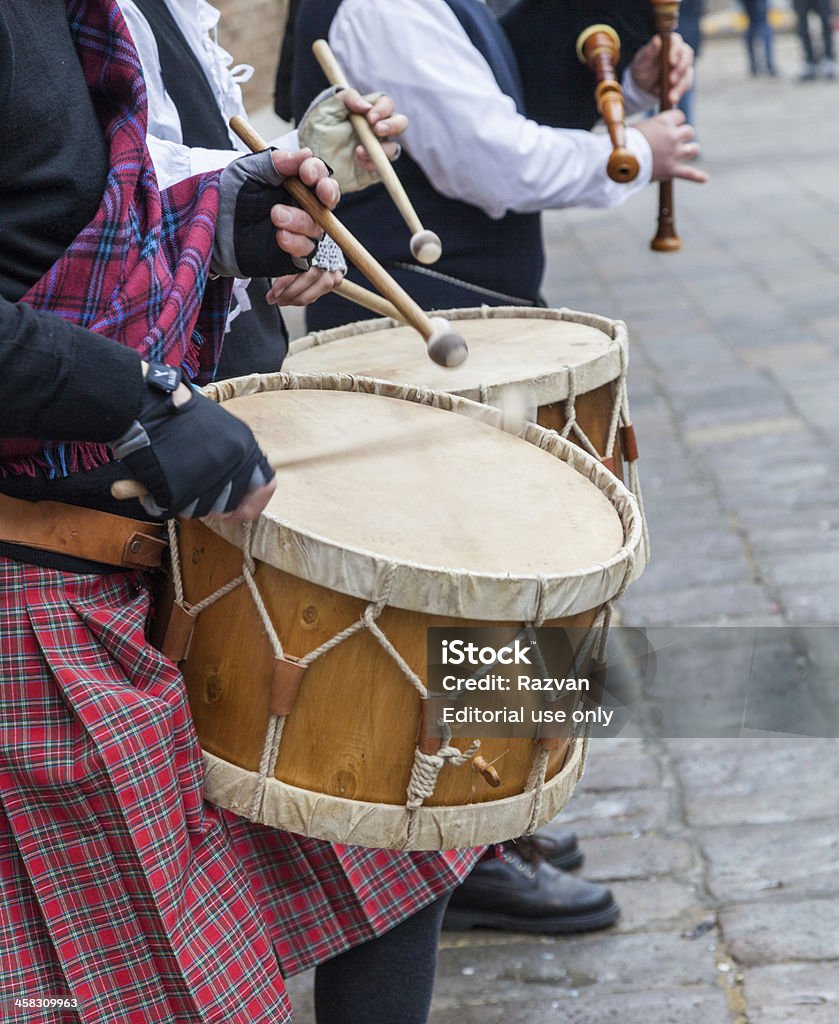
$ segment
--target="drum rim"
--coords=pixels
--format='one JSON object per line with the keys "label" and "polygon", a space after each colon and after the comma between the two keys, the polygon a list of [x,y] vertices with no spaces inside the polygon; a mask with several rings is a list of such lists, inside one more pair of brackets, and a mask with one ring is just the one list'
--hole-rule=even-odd
{"label": "drum rim", "polygon": [[[622,482],[593,457],[555,432],[528,422],[515,436],[565,462],[595,485],[615,511],[623,529],[623,544],[611,557],[586,568],[566,572],[515,576],[444,567],[393,559],[366,549],[338,542],[264,514],[253,524],[251,552],[255,558],[314,584],[369,602],[381,599],[383,579],[391,577],[387,605],[409,611],[483,620],[502,619],[532,621],[560,618],[597,608],[621,594],[643,560],[643,528],[638,503]],[[203,392],[219,403],[263,392],[291,390],[320,390],[363,393],[434,406],[504,430],[502,411],[450,393],[345,374],[296,374],[281,372],[270,374],[256,374],[209,384]],[[241,549],[243,545],[242,526],[214,518],[204,522],[214,532]],[[314,559],[300,554],[299,544],[283,544],[283,557],[278,557],[279,539],[300,538],[330,552],[334,557]],[[562,594],[563,583],[570,591]]]}
{"label": "drum rim", "polygon": [[[586,394],[623,377],[628,363],[629,342],[627,325],[624,321],[565,307],[480,306],[434,311],[434,315],[450,321],[508,319],[528,319],[546,322],[562,322],[582,325],[600,331],[612,345],[589,360],[575,365],[575,394]],[[475,383],[453,388],[448,393],[491,404],[510,386],[529,386],[534,402],[540,406],[566,400],[570,395],[568,366],[564,365],[513,380]],[[310,333],[290,343],[284,372],[294,373],[294,357],[317,348],[360,339],[369,334],[405,326],[392,318],[374,318]],[[308,368],[300,371],[301,375],[326,372],[348,372],[344,370],[319,370]]]}
{"label": "drum rim", "polygon": [[[368,847],[418,851],[466,848],[508,841],[510,834],[519,835],[548,822],[567,804],[584,769],[589,742],[586,735],[572,741],[564,765],[538,790],[526,790],[501,799],[461,805],[424,805],[409,812],[403,804],[373,803],[297,787],[271,776],[261,779],[260,774],[241,767],[205,750],[205,796],[210,802],[250,821],[327,841]],[[351,831],[341,831],[339,825],[351,821]],[[412,814],[415,818],[410,835],[408,828]],[[259,807],[255,818],[251,815],[253,807]]]}

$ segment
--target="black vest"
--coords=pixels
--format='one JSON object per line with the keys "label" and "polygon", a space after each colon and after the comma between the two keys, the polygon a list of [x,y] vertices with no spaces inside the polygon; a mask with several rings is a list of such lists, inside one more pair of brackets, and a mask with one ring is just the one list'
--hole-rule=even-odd
{"label": "black vest", "polygon": [[[428,308],[538,302],[544,259],[539,215],[510,213],[494,221],[476,206],[442,196],[408,154],[403,154],[395,167],[425,227],[441,235],[444,256],[426,272],[410,257],[410,233],[381,185],[344,197],[337,212],[350,230],[362,241],[421,305]],[[311,44],[317,37],[326,37],[341,0],[301,0],[293,27],[292,106],[296,118],[300,118],[311,99],[328,84],[311,54]],[[501,89],[523,110],[521,83],[511,46],[490,9],[474,0],[446,0],[469,38],[491,67]],[[306,310],[308,326],[317,329],[361,318],[365,313],[341,299],[328,296]],[[363,283],[363,279],[351,272],[350,276]]]}
{"label": "black vest", "polygon": [[618,70],[618,78],[639,47],[655,33],[654,18],[649,0],[522,0],[501,18],[503,28],[513,47],[523,81],[524,103],[527,116],[541,124],[564,128],[591,129],[598,119],[594,94],[596,80],[592,72],[579,61],[576,54],[576,41],[580,33],[592,24],[607,23],[616,29],[621,39],[621,58]]}
{"label": "black vest", "polygon": [[[202,67],[163,0],[135,0],[153,31],[158,48],[161,74],[167,91],[175,105],[180,119],[184,143],[189,146],[225,150],[232,146],[219,106]],[[220,379],[252,373],[272,372],[279,369],[287,351],[288,337],[279,309],[264,300],[271,283],[265,278],[254,278],[247,290],[253,309],[236,317],[225,337],[216,377]]]}

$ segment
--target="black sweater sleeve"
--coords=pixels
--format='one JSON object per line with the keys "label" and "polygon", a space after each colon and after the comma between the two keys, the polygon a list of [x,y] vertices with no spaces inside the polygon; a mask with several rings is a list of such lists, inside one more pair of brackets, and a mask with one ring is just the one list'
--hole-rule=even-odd
{"label": "black sweater sleeve", "polygon": [[12,303],[0,297],[0,437],[26,437],[51,440],[107,442],[121,436],[139,414],[144,388],[139,353],[48,313],[36,312],[23,303]]}

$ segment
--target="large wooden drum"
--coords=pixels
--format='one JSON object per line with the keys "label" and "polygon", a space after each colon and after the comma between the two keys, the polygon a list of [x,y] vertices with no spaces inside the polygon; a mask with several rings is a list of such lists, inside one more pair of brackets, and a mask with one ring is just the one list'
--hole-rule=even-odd
{"label": "large wooden drum", "polygon": [[488,306],[445,311],[439,315],[455,323],[469,345],[469,358],[457,368],[447,368],[431,363],[415,331],[390,319],[367,320],[310,334],[293,342],[283,369],[297,373],[349,373],[444,391],[500,407],[525,408],[533,420],[578,444],[623,478],[625,462],[628,485],[643,509],[637,471],[638,450],[627,397],[628,332],[624,321],[566,309]]}
{"label": "large wooden drum", "polygon": [[[501,784],[493,788],[474,768],[470,741],[431,740],[422,727],[428,626],[500,626],[516,632],[525,624],[594,627],[633,575],[643,545],[640,514],[633,496],[598,461],[555,434],[528,423],[516,435],[503,431],[500,411],[455,396],[340,375],[327,377],[274,374],[222,382],[207,390],[250,425],[278,471],[279,488],[258,522],[247,528],[221,520],[182,522],[173,567],[177,599],[166,652],[181,662],[205,759],[207,799],[253,820],[310,836],[352,844],[401,849],[454,848],[510,839],[552,818],[567,801],[582,770],[585,742],[577,736],[542,741],[534,735],[483,740],[479,756],[498,763]],[[173,647],[194,624],[188,654]]]}

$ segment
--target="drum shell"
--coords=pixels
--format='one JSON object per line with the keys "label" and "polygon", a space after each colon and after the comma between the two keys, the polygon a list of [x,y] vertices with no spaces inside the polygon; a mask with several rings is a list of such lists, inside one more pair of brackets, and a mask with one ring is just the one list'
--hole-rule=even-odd
{"label": "drum shell", "polygon": [[[395,805],[404,804],[416,741],[421,729],[422,701],[388,653],[366,629],[315,661],[308,669],[284,729],[275,777],[292,786],[347,799]],[[271,712],[273,652],[247,588],[239,587],[198,616],[188,657],[182,666],[193,716],[204,750],[250,772],[258,771]],[[300,656],[320,645],[360,617],[367,603],[302,580],[265,563],[258,563],[255,578],[286,653]],[[498,800],[522,793],[531,769],[536,744],[530,739],[483,739],[480,755],[496,764],[502,785],[493,789],[475,772],[444,770],[428,806],[448,806]],[[200,599],[240,573],[242,553],[199,522],[182,523],[180,544],[187,601]],[[424,675],[427,627],[508,626],[512,638],[522,623],[486,622],[386,608],[377,621],[390,641],[417,674]],[[546,778],[550,779],[563,767],[568,749],[567,741],[553,741]],[[597,614],[596,610],[544,623],[550,626],[589,628]],[[563,707],[570,713],[578,700],[570,695]]]}
{"label": "drum shell", "polygon": [[[467,766],[443,766],[434,792],[416,812],[405,807],[421,720],[421,697],[394,660],[366,629],[316,658],[306,672],[294,707],[284,720],[276,766],[266,770],[266,752],[278,719],[272,714],[274,650],[250,589],[241,584],[199,612],[190,649],[181,664],[207,765],[206,798],[250,819],[317,838],[368,846],[417,850],[470,846],[507,839],[553,816],[569,798],[584,763],[584,741],[485,740],[479,753],[496,764],[502,783],[496,790]],[[595,486],[619,515],[624,545],[601,563],[563,575],[517,579],[505,568],[500,576],[466,569],[443,581],[438,570],[409,561],[400,567],[376,624],[418,676],[423,677],[428,626],[501,626],[513,637],[525,620],[585,628],[593,622],[601,605],[627,584],[640,549],[640,516],[633,499],[604,468],[555,436],[526,425],[519,438],[562,460]],[[253,532],[254,584],[286,656],[309,655],[371,609],[383,578],[378,568],[360,587],[355,566],[378,555],[332,547],[329,566],[313,562],[307,547],[315,542],[320,552],[332,542],[317,533],[306,538],[264,514]],[[497,411],[456,397],[339,375],[328,378],[276,374],[225,382],[209,390],[217,401],[275,391],[349,391],[407,401],[439,410],[430,417],[470,423],[468,433],[485,431],[475,420],[499,429],[504,419]],[[187,609],[241,576],[244,564],[240,529],[220,520],[211,529],[199,522],[182,522],[176,559]],[[545,770],[535,793],[529,784],[537,763]],[[155,625],[160,636],[168,614],[162,601]],[[318,584],[304,578],[315,565],[326,577]],[[433,596],[428,588],[429,572],[437,579]],[[455,606],[464,618],[444,614]],[[462,738],[455,743],[462,751],[470,742]],[[435,752],[440,740],[423,750]],[[578,704],[573,694],[565,708]]]}

